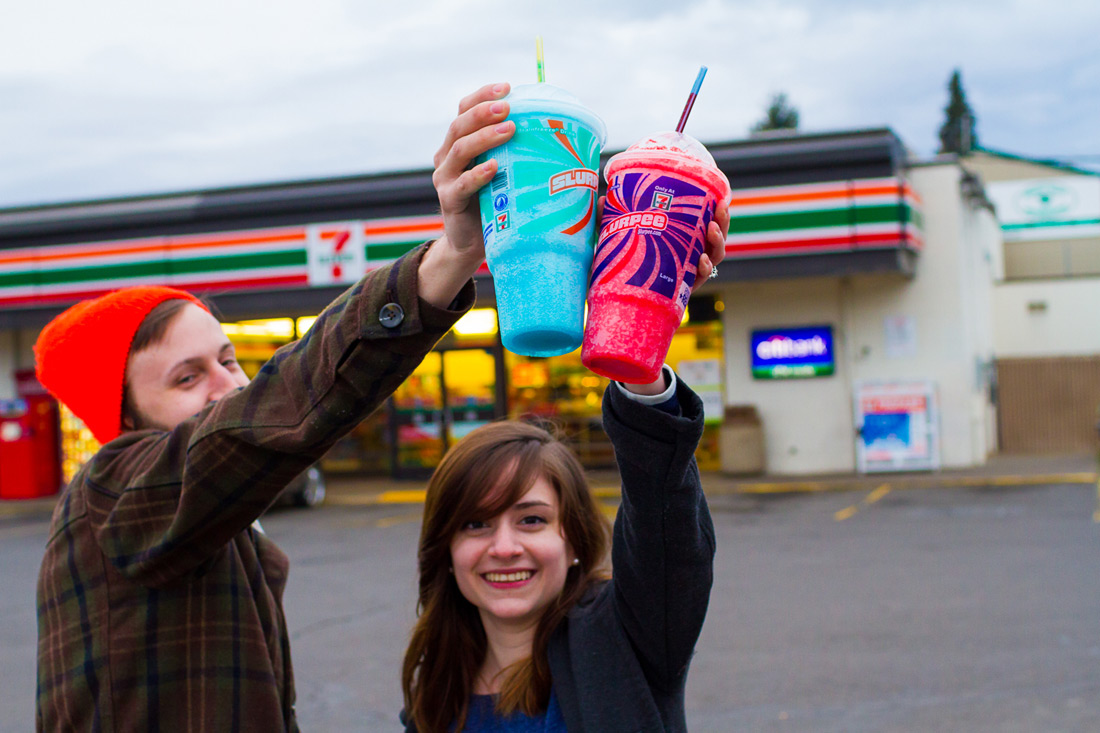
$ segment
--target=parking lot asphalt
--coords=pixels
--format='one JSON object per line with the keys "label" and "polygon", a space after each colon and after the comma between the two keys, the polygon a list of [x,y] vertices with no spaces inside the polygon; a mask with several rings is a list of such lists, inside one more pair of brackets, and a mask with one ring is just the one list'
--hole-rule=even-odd
{"label": "parking lot asphalt", "polygon": [[[739,477],[704,474],[716,534],[715,578],[708,615],[692,666],[687,693],[689,728],[694,733],[726,733],[739,730],[785,733],[866,733],[964,730],[973,733],[1100,730],[1100,688],[1094,671],[1100,657],[1097,574],[1100,489],[1094,455],[995,458],[979,469],[865,476]],[[415,562],[423,483],[329,477],[329,501],[318,509],[280,509],[263,518],[264,529],[291,558],[292,570],[285,598],[303,731],[397,731],[398,673],[416,606]],[[36,641],[35,582],[54,498],[0,503],[0,615],[0,733],[26,731],[33,712]],[[618,476],[613,472],[591,472],[589,479],[610,517],[618,504]]]}

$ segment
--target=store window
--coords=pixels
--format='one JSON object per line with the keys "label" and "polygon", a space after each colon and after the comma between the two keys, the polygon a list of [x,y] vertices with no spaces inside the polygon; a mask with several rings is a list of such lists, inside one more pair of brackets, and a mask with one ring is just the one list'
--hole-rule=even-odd
{"label": "store window", "polygon": [[608,379],[594,374],[584,367],[581,361],[580,349],[565,355],[547,358],[527,357],[505,351],[505,364],[509,378],[508,402],[510,418],[544,420],[553,423],[571,443],[586,468],[614,467],[614,457],[609,440],[602,428],[601,399],[604,390],[610,383]]}
{"label": "store window", "polygon": [[297,324],[293,318],[268,319],[222,323],[223,330],[234,346],[238,362],[249,379],[253,379],[260,369],[274,354],[277,349],[298,337]]}
{"label": "store window", "polygon": [[[351,432],[336,443],[321,460],[321,468],[327,472],[344,473],[389,474],[392,468],[387,413],[385,409],[379,409],[356,426]],[[280,347],[304,335],[316,320],[316,315],[296,318],[277,318],[223,323],[223,329],[234,345],[238,361],[246,375],[252,379]]]}
{"label": "store window", "polygon": [[[517,355],[500,348],[495,309],[476,309],[462,319],[395,392],[391,401],[358,424],[349,434],[337,442],[320,461],[325,472],[368,475],[417,477],[433,470],[448,447],[475,428],[505,414],[514,419],[539,419],[553,422],[569,441],[587,468],[614,468],[614,454],[602,427],[601,398],[610,381],[589,371],[581,362],[580,349],[560,357],[538,358]],[[722,301],[712,298],[692,298],[685,321],[672,340],[667,362],[687,379],[708,405],[708,419],[696,457],[702,470],[719,469],[718,436],[721,413]],[[251,380],[279,348],[306,333],[316,319],[312,316],[224,323],[223,328],[234,345],[243,370]],[[88,429],[63,405],[61,412],[63,472],[66,483],[99,446]]]}
{"label": "store window", "polygon": [[[508,394],[509,416],[514,419],[531,417],[552,421],[572,443],[585,468],[614,468],[614,457],[609,440],[602,429],[601,398],[610,381],[591,372],[581,363],[580,349],[565,355],[548,358],[527,357],[505,352],[505,364],[508,375]],[[724,305],[718,298],[710,297],[692,298],[683,324],[673,338],[666,361],[678,373],[684,375],[708,405],[715,405],[716,409],[708,409],[708,418],[697,454],[697,460],[702,470],[719,470],[719,429],[721,416],[722,332],[720,316]],[[706,375],[700,384],[694,375]]]}
{"label": "store window", "polygon": [[65,486],[69,483],[86,461],[90,459],[99,450],[100,445],[91,432],[80,419],[75,416],[64,403],[60,403],[60,417],[62,469],[62,481]]}
{"label": "store window", "polygon": [[[316,321],[315,315],[297,318],[277,318],[222,323],[222,328],[234,346],[238,361],[246,375],[252,379],[279,348],[303,335]],[[322,461],[322,468],[335,471],[349,471],[388,474],[391,468],[386,412],[382,408],[362,422],[347,436],[336,444]],[[66,406],[60,405],[62,472],[64,482],[68,483],[84,463],[94,455],[100,446],[85,425]]]}

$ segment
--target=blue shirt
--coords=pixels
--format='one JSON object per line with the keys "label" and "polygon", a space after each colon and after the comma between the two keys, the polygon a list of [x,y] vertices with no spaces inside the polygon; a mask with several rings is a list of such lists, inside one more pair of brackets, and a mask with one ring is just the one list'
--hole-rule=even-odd
{"label": "blue shirt", "polygon": [[566,726],[552,688],[546,712],[531,717],[519,711],[507,717],[502,717],[494,711],[495,695],[472,695],[463,733],[566,733]]}

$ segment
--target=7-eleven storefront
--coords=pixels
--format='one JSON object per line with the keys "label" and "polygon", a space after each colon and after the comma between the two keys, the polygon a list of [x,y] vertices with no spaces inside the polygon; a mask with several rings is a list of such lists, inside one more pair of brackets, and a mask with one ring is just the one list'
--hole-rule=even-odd
{"label": "7-eleven storefront", "polygon": [[[0,308],[42,312],[41,319],[73,301],[127,285],[162,284],[208,294],[223,313],[224,327],[247,374],[252,377],[279,347],[305,334],[322,306],[317,297],[303,298],[303,288],[322,289],[330,299],[355,280],[355,274],[388,264],[415,246],[442,233],[442,221],[436,215],[182,235],[100,241],[45,248],[10,249],[0,252]],[[583,369],[578,353],[552,359],[533,359],[505,352],[500,344],[491,281],[485,268],[479,275],[479,306],[456,326],[385,405],[337,444],[321,462],[325,471],[417,477],[432,469],[452,443],[479,425],[502,416],[536,415],[557,422],[572,439],[586,466],[612,465],[611,447],[600,426],[599,400],[607,381]],[[60,410],[62,473],[67,480],[99,446],[89,432],[63,405]],[[720,329],[714,316],[686,326],[673,351],[674,359],[720,358]],[[264,318],[234,318],[224,313],[242,312],[242,307],[217,296],[224,291],[257,294],[286,292],[285,302],[263,305]],[[712,428],[699,457],[716,467],[717,431]],[[33,365],[24,354],[23,375]],[[24,336],[25,344],[32,343],[36,333]]]}
{"label": "7-eleven storefront", "polygon": [[[922,279],[916,263],[924,242],[915,186],[901,168],[900,144],[890,131],[742,142],[710,147],[734,186],[731,231],[719,277],[703,286],[689,304],[687,318],[674,340],[667,360],[704,396],[708,425],[697,457],[705,470],[722,467],[722,427],[728,408],[753,407],[763,418],[769,471],[798,473],[855,468],[853,378],[922,374],[922,369],[865,369],[875,362],[852,353],[852,343],[866,339],[857,325],[860,310],[877,311],[857,294],[868,289],[900,304]],[[318,312],[365,270],[385,265],[425,240],[442,234],[428,172],[421,172],[0,211],[0,356],[15,374],[34,367],[29,348],[44,322],[75,300],[129,284],[165,284],[207,294],[220,311],[245,371],[253,375],[277,348],[306,332]],[[614,460],[600,421],[600,397],[608,382],[583,368],[578,352],[544,360],[505,352],[498,337],[492,279],[485,270],[478,275],[479,307],[459,323],[385,405],[333,448],[322,463],[326,471],[418,477],[434,467],[448,446],[478,425],[505,416],[539,415],[559,423],[588,467],[610,466]],[[762,378],[748,351],[758,332],[818,326],[831,344],[831,366],[803,379]],[[834,406],[821,432],[848,435],[847,441],[827,441],[808,457],[796,446],[776,447],[806,424],[807,400]],[[96,446],[78,423],[63,411],[61,450],[67,474]],[[906,304],[912,314],[935,305],[942,293]]]}

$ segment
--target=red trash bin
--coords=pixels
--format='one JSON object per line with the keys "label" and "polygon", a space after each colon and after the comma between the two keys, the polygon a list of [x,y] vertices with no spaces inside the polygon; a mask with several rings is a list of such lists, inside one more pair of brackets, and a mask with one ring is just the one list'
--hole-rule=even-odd
{"label": "red trash bin", "polygon": [[0,499],[26,499],[52,495],[60,489],[56,452],[56,404],[48,397],[32,397],[27,399],[0,400]]}

